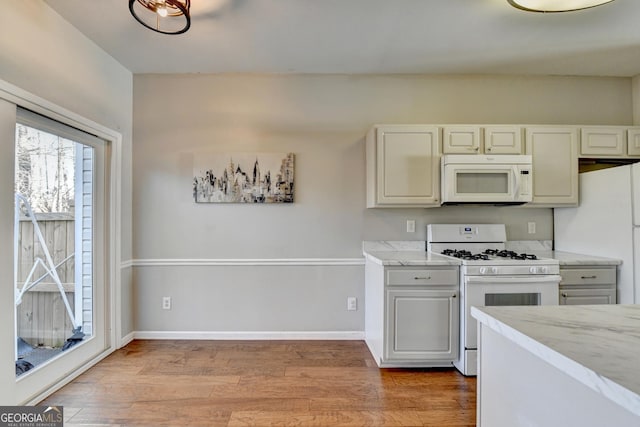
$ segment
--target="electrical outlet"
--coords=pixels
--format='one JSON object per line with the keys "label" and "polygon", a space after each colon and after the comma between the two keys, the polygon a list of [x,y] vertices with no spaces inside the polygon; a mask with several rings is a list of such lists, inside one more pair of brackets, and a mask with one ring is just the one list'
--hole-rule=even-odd
{"label": "electrical outlet", "polygon": [[350,311],[356,311],[357,309],[357,298],[355,297],[348,297],[347,300],[347,310]]}
{"label": "electrical outlet", "polygon": [[415,220],[407,220],[406,223],[406,229],[407,233],[414,233],[415,231]]}
{"label": "electrical outlet", "polygon": [[171,310],[171,297],[163,297],[162,300],[162,309],[165,310]]}
{"label": "electrical outlet", "polygon": [[536,223],[534,222],[528,222],[528,234],[535,234],[536,232]]}

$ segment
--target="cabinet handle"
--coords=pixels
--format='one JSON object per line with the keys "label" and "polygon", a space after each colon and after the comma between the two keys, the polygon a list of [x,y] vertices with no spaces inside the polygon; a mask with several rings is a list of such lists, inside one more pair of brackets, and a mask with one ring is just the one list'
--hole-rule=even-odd
{"label": "cabinet handle", "polygon": [[479,147],[468,147],[468,150],[474,151],[478,151],[479,149]]}
{"label": "cabinet handle", "polygon": [[561,296],[564,298],[567,298],[567,294],[563,292],[562,294],[561,292]]}
{"label": "cabinet handle", "polygon": [[414,280],[429,280],[432,278],[429,276],[427,277],[414,277]]}
{"label": "cabinet handle", "polygon": [[591,275],[593,276],[581,276],[581,279],[595,279],[598,277],[595,275]]}
{"label": "cabinet handle", "polygon": [[451,297],[453,298],[457,298],[457,295],[455,294]]}

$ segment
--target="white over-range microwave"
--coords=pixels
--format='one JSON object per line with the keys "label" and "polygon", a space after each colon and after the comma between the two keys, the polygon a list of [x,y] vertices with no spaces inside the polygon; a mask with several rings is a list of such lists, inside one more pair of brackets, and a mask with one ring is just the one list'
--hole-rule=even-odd
{"label": "white over-range microwave", "polygon": [[523,204],[532,201],[532,161],[530,155],[443,155],[441,159],[441,174],[442,204],[479,204],[512,205]]}

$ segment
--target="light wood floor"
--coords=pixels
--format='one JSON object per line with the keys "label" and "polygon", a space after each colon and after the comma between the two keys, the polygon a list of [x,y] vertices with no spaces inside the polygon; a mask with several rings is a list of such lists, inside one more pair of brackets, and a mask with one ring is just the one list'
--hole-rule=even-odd
{"label": "light wood floor", "polygon": [[47,405],[63,405],[67,427],[83,425],[204,426],[379,426],[475,426],[476,402],[476,378],[466,378],[453,369],[378,369],[363,341],[135,341],[116,352],[40,404]]}

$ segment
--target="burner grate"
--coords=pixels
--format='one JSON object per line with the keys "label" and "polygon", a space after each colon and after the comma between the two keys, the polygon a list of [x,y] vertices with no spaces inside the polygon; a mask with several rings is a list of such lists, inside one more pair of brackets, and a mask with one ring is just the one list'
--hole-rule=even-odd
{"label": "burner grate", "polygon": [[538,260],[537,256],[533,254],[528,254],[524,253],[520,254],[513,251],[505,250],[500,250],[488,249],[484,251],[485,254],[490,255],[506,258],[514,259],[519,260]]}
{"label": "burner grate", "polygon": [[441,254],[454,257],[465,260],[489,260],[489,254],[481,253],[473,254],[469,251],[465,250],[461,250],[445,249]]}
{"label": "burner grate", "polygon": [[487,249],[481,253],[473,253],[468,250],[460,249],[446,249],[441,252],[441,254],[465,260],[489,260],[493,257],[496,257],[515,260],[538,260],[537,256],[533,254],[522,253],[518,253],[509,250]]}

